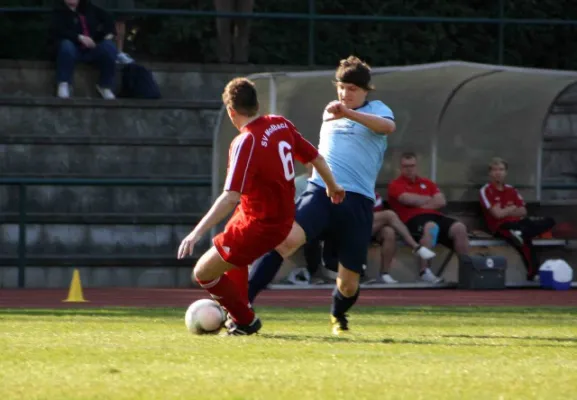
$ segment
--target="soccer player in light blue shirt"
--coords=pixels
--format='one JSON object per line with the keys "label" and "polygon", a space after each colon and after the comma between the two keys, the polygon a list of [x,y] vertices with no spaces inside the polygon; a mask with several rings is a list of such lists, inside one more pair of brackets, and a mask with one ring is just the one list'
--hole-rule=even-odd
{"label": "soccer player in light blue shirt", "polygon": [[270,283],[280,268],[283,260],[291,255],[306,242],[320,239],[332,240],[337,249],[339,262],[337,285],[333,293],[333,301],[331,309],[331,319],[334,334],[339,335],[349,330],[346,313],[355,303],[359,294],[359,279],[367,258],[367,248],[371,239],[373,218],[374,188],[387,146],[387,136],[396,130],[393,111],[379,100],[367,101],[368,94],[372,89],[370,67],[355,56],[340,61],[335,76],[338,99],[329,103],[325,108],[320,135],[319,153],[324,157],[337,181],[347,192],[342,204],[332,204],[326,193],[326,188],[315,170],[305,190],[297,202],[297,209],[292,231],[284,242],[275,250],[263,256],[252,265],[249,281],[249,301],[253,303],[255,296]]}

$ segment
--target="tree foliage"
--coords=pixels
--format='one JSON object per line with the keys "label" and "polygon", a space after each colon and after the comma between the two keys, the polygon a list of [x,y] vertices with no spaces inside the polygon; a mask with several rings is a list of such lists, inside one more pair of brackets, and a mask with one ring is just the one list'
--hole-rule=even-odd
{"label": "tree foliage", "polygon": [[[337,60],[350,54],[356,54],[373,65],[402,65],[439,61],[451,59],[497,64],[500,38],[498,24],[409,23],[317,21],[314,25],[315,64],[333,66]],[[499,14],[499,2],[503,1],[505,18],[521,19],[577,19],[577,9],[570,0],[455,0],[450,2],[438,0],[330,0],[315,0],[317,14],[462,17],[497,18]],[[205,63],[216,62],[216,32],[213,18],[203,17],[138,16],[133,19],[132,25],[139,28],[130,49],[140,59],[174,62],[188,62]],[[548,68],[577,69],[577,26],[545,25],[516,25],[506,25],[503,30],[504,64]],[[252,21],[250,62],[258,64],[277,64],[306,65],[308,61],[309,21],[257,19]],[[0,36],[5,39],[0,47],[0,58],[47,58],[45,35],[49,19],[47,15],[30,14],[22,15],[9,14],[8,22],[0,24]],[[141,0],[136,2],[139,8],[167,8],[195,10],[213,10],[212,0]],[[309,0],[256,0],[255,12],[275,12],[308,13]],[[2,5],[45,5],[51,0],[1,0]]]}

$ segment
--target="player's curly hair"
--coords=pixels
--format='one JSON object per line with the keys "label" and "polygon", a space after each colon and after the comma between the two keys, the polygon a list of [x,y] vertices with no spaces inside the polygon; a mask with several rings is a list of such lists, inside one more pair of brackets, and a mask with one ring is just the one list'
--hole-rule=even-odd
{"label": "player's curly hair", "polygon": [[374,86],[370,83],[371,79],[371,69],[369,65],[355,56],[352,55],[347,58],[341,60],[335,74],[335,78],[337,82],[348,83],[353,84],[367,91],[374,90]]}
{"label": "player's curly hair", "polygon": [[222,99],[225,106],[233,109],[240,114],[248,117],[252,117],[256,115],[259,109],[259,105],[256,88],[253,82],[246,78],[235,78],[227,84],[222,95]]}

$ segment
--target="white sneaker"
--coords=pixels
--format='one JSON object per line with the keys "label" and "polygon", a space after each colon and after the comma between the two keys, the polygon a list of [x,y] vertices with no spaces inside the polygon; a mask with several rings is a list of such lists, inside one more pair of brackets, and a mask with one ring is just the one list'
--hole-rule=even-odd
{"label": "white sneaker", "polygon": [[60,82],[57,87],[57,97],[61,98],[62,99],[68,99],[70,96],[70,91],[69,84],[66,82]]}
{"label": "white sneaker", "polygon": [[522,232],[518,230],[512,230],[508,231],[510,232],[512,236],[517,242],[520,246],[524,244],[524,240],[522,236]]}
{"label": "white sneaker", "polygon": [[307,269],[305,268],[296,268],[291,271],[291,272],[287,278],[287,281],[295,285],[306,285],[310,284],[311,277]]}
{"label": "white sneaker", "polygon": [[123,52],[121,52],[117,54],[117,58],[116,62],[119,64],[129,64],[134,62],[134,59],[132,58],[127,54]]}
{"label": "white sneaker", "polygon": [[442,282],[443,280],[442,278],[438,277],[428,268],[426,268],[424,272],[421,276],[420,279],[423,281],[434,284]]}
{"label": "white sneaker", "polygon": [[107,88],[103,88],[97,85],[96,87],[103,99],[109,100],[113,100],[116,98],[114,94],[111,89]]}
{"label": "white sneaker", "polygon": [[395,284],[399,282],[393,278],[392,277],[390,274],[382,274],[381,276],[381,280],[383,283],[390,284]]}
{"label": "white sneaker", "polygon": [[424,260],[428,260],[434,258],[437,254],[426,247],[422,246],[420,246],[414,250],[413,253],[417,255],[422,259]]}

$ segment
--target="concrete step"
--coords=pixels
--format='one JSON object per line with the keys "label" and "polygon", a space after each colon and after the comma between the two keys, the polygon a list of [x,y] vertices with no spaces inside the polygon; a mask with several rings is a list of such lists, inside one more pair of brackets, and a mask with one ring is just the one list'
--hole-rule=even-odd
{"label": "concrete step", "polygon": [[159,177],[197,175],[211,175],[212,151],[204,147],[196,147],[180,145],[164,146],[153,145],[143,141],[140,145],[121,144],[117,145],[105,144],[0,144],[0,169],[6,176],[10,174],[29,175],[57,174],[65,176],[71,174],[87,177],[96,176],[116,176],[128,178],[132,176],[146,176],[150,178]]}
{"label": "concrete step", "polygon": [[211,150],[213,142],[212,138],[165,137],[151,136],[153,137],[127,137],[105,136],[79,136],[75,135],[69,136],[47,136],[31,134],[21,134],[17,135],[3,134],[0,138],[0,144],[4,144],[8,145],[13,144],[44,145],[82,145],[86,146],[90,145],[111,146],[142,146],[169,147],[173,146],[200,147]]}
{"label": "concrete step", "polygon": [[[293,67],[288,66],[254,65],[243,66],[237,65],[142,63],[151,70],[160,88],[163,98],[169,99],[220,100],[222,92],[227,82],[231,79],[238,76],[244,76],[260,72],[299,70],[307,69],[301,66]],[[0,93],[10,95],[31,97],[36,96],[55,96],[56,85],[55,78],[55,68],[53,62],[0,60]],[[75,72],[74,93],[75,98],[98,98],[99,96],[95,89],[95,85],[98,79],[96,70],[90,66],[78,65]],[[117,67],[117,90],[119,86],[121,65]]]}
{"label": "concrete step", "polygon": [[[128,256],[151,257],[168,256],[176,258],[176,252],[181,241],[195,225],[183,220],[179,225],[131,225],[111,224],[94,225],[78,224],[28,224],[26,228],[26,245],[28,257],[50,257],[56,259],[62,259],[69,257],[78,258],[79,255],[85,258],[99,258],[106,257],[122,266],[121,258]],[[15,258],[18,254],[19,232],[18,225],[8,223],[0,225],[0,253],[2,257]],[[209,247],[210,239],[207,234],[196,247],[197,251],[201,251]]]}
{"label": "concrete step", "polygon": [[[126,186],[63,186],[47,185],[45,186],[27,186],[27,199],[24,207],[28,213],[36,213],[69,214],[96,213],[107,214],[111,213],[133,215],[137,213],[143,214],[152,213],[203,213],[209,209],[211,202],[211,187],[148,187]],[[18,213],[20,208],[19,190],[17,186],[0,186],[0,210],[5,213]],[[200,178],[206,180],[207,176]]]}
{"label": "concrete step", "polygon": [[65,100],[50,98],[0,97],[0,124],[3,132],[10,135],[61,136],[69,137],[83,135],[87,137],[180,138],[211,139],[220,107],[220,102],[173,101],[161,100],[99,100],[95,99],[73,100]]}
{"label": "concrete step", "polygon": [[[173,258],[164,260],[159,258],[155,259],[134,257],[111,260],[109,265],[95,263],[82,258],[60,258],[54,259],[55,265],[47,266],[41,262],[47,259],[30,259],[31,263],[25,269],[25,280],[26,288],[54,288],[63,289],[63,301],[66,297],[66,290],[69,286],[74,268],[79,270],[83,288],[110,287],[187,288],[197,287],[191,280],[192,267],[196,262],[194,257],[183,260],[177,260]],[[15,264],[2,264],[3,266],[0,270],[0,288],[18,288],[18,269]],[[86,300],[91,300],[89,296]]]}
{"label": "concrete step", "polygon": [[[173,224],[175,225],[185,223],[192,225],[196,224],[202,217],[203,213],[175,213],[171,214],[165,213],[70,213],[63,214],[51,213],[26,213],[24,218],[27,224],[93,224],[98,225],[115,224],[154,225]],[[20,212],[0,212],[0,224],[5,224],[9,223],[14,224],[20,222],[21,216]]]}

